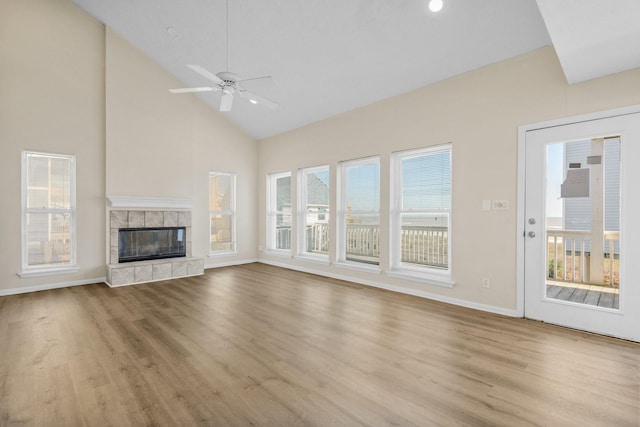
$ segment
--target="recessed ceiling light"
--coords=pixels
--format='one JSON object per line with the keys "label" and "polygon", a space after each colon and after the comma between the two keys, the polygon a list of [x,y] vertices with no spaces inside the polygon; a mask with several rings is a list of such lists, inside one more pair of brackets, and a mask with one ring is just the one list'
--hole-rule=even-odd
{"label": "recessed ceiling light", "polygon": [[443,1],[441,0],[430,0],[428,6],[430,11],[433,12],[438,12],[442,9],[443,5]]}
{"label": "recessed ceiling light", "polygon": [[257,101],[253,99],[248,100],[251,102],[249,103],[255,104],[253,105],[257,104]]}

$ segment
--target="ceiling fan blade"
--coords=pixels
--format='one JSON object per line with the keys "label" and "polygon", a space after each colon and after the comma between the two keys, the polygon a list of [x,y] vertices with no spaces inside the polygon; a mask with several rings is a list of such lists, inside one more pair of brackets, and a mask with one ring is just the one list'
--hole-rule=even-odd
{"label": "ceiling fan blade", "polygon": [[230,111],[232,107],[233,99],[233,94],[231,93],[223,93],[221,99],[220,107],[220,111],[224,112],[226,111]]}
{"label": "ceiling fan blade", "polygon": [[272,76],[268,75],[267,76],[263,76],[250,78],[242,79],[241,79],[236,82],[243,82],[256,80],[265,79],[272,79]]}
{"label": "ceiling fan blade", "polygon": [[169,89],[170,92],[175,94],[184,93],[203,92],[207,92],[217,90],[217,88],[209,87],[194,87],[192,88],[187,88]]}
{"label": "ceiling fan blade", "polygon": [[260,104],[273,109],[279,106],[277,103],[271,100],[257,95],[247,91],[242,91],[244,92],[240,92],[241,96],[248,99],[253,103],[256,104]]}
{"label": "ceiling fan blade", "polygon": [[203,68],[197,65],[192,65],[188,64],[187,67],[204,77],[218,84],[224,83],[223,82],[223,80],[222,80],[214,74]]}

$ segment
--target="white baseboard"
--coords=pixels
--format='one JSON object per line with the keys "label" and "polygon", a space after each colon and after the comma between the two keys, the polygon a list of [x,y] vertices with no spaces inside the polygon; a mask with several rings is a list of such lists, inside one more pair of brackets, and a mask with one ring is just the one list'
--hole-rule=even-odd
{"label": "white baseboard", "polygon": [[415,296],[459,306],[511,317],[520,317],[515,309],[508,309],[445,296],[434,294],[428,292],[407,288],[389,285],[384,283],[322,271],[296,265],[292,265],[267,259],[260,258],[257,262],[284,268],[346,281],[365,285],[396,292]]}
{"label": "white baseboard", "polygon": [[56,289],[68,287],[78,286],[90,284],[95,284],[106,283],[106,277],[99,277],[97,278],[80,280],[76,281],[66,282],[62,282],[50,284],[46,284],[26,287],[7,289],[0,289],[0,296],[4,296],[20,294],[40,291]]}
{"label": "white baseboard", "polygon": [[233,260],[213,263],[209,263],[205,262],[204,268],[207,269],[232,266],[238,265],[249,264],[259,262],[259,261],[256,257],[255,259]]}
{"label": "white baseboard", "polygon": [[[515,309],[508,309],[459,299],[430,293],[413,289],[389,285],[375,281],[367,280],[313,269],[274,261],[266,259],[260,258],[259,259],[235,260],[221,263],[207,264],[203,267],[206,269],[246,264],[257,262],[297,271],[303,272],[356,283],[437,301],[497,314],[513,317],[520,317]],[[106,283],[106,277],[100,277],[92,279],[87,279],[69,282],[64,282],[9,289],[0,289],[0,296],[4,296],[77,286],[100,283]]]}

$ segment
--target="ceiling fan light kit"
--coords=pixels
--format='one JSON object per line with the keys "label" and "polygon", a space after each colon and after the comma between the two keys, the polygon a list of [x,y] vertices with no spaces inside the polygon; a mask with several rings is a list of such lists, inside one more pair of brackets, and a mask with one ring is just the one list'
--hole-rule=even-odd
{"label": "ceiling fan light kit", "polygon": [[[263,76],[244,79],[240,78],[237,74],[227,71],[215,74],[198,65],[187,64],[186,66],[203,77],[215,83],[215,86],[195,87],[172,89],[168,90],[175,94],[203,92],[210,92],[221,91],[221,100],[219,110],[223,112],[230,111],[233,104],[234,95],[237,94],[241,97],[248,99],[251,104],[259,104],[264,105],[269,108],[275,108],[279,105],[275,102],[247,91],[240,83],[245,81],[265,79],[271,79],[271,76]],[[229,5],[227,0],[226,5],[227,37],[226,36],[227,52],[227,70],[229,69],[229,39],[228,35],[229,27]]]}

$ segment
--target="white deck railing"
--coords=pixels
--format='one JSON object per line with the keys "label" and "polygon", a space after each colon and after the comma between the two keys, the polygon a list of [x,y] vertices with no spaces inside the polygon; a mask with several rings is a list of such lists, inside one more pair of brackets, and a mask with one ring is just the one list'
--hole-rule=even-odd
{"label": "white deck railing", "polygon": [[[548,264],[547,279],[561,281],[565,281],[577,283],[590,283],[614,286],[619,285],[619,256],[617,244],[620,238],[620,232],[604,232],[604,253],[599,257],[591,255],[591,242],[592,236],[590,231],[547,229]],[[592,262],[599,262],[598,257],[602,263],[602,277],[593,277],[591,266]]]}
{"label": "white deck railing", "polygon": [[[426,226],[408,226],[401,229],[401,262],[441,268],[448,268],[448,227]],[[354,224],[347,224],[346,249],[346,259],[368,262],[374,262],[380,258],[379,236],[380,230],[378,225]],[[329,249],[328,224],[324,223],[316,223],[306,228],[306,248],[307,252],[327,254]],[[291,236],[291,228],[285,227],[277,229],[276,237],[277,247],[283,249],[290,249],[289,243]]]}
{"label": "white deck railing", "polygon": [[346,258],[357,261],[378,260],[380,256],[379,237],[379,225],[347,224],[346,233]]}

